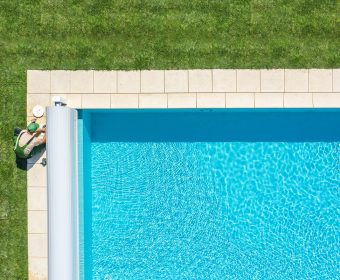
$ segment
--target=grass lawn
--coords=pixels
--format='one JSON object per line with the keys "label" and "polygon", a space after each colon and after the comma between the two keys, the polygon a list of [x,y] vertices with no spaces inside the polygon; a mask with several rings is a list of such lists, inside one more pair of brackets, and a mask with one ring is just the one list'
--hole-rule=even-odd
{"label": "grass lawn", "polygon": [[340,68],[340,32],[336,0],[153,0],[99,0],[73,1],[51,0],[2,0],[0,4],[0,259],[0,279],[27,279],[26,173],[16,168],[14,154],[12,150],[12,131],[15,126],[26,126],[26,69],[142,69],[209,68]]}

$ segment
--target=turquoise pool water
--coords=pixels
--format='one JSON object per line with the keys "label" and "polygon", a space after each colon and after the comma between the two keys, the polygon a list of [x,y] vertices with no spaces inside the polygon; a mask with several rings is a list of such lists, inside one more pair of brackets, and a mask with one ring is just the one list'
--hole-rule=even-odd
{"label": "turquoise pool water", "polygon": [[[336,279],[339,274],[339,233],[340,139],[338,124],[340,112],[332,111],[328,124],[318,126],[316,119],[321,120],[325,117],[314,112],[304,123],[306,127],[299,128],[306,133],[293,139],[281,135],[277,130],[285,130],[286,119],[292,117],[288,112],[282,112],[285,122],[270,131],[271,117],[266,121],[260,120],[267,131],[266,135],[247,135],[247,129],[239,131],[231,116],[223,112],[219,115],[195,115],[185,131],[171,130],[172,121],[161,112],[117,113],[102,113],[93,112],[88,122],[88,137],[84,146],[85,177],[84,182],[85,279],[325,279]],[[225,126],[221,127],[221,134],[211,129],[209,136],[210,122],[205,120],[211,116]],[[311,134],[308,122],[313,120],[313,128],[322,136]],[[236,112],[241,120],[245,121],[245,111]],[[253,121],[259,117],[253,110],[249,116]],[[233,133],[234,141],[230,141],[228,133]],[[163,123],[168,129],[160,127],[158,123]],[[295,110],[303,118],[307,115]],[[190,118],[190,112],[181,116]],[[183,127],[188,119],[182,119]],[[247,137],[253,141],[245,141]],[[267,114],[271,111],[261,111]]]}

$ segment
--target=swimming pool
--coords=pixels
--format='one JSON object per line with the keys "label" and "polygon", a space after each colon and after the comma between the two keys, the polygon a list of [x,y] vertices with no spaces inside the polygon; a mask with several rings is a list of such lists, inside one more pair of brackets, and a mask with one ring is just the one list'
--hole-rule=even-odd
{"label": "swimming pool", "polygon": [[339,213],[340,159],[340,111],[335,109],[319,110],[310,109],[270,110],[223,109],[216,110],[79,110],[80,172],[80,195],[82,199],[80,210],[82,278],[87,279],[334,279],[338,276]]}

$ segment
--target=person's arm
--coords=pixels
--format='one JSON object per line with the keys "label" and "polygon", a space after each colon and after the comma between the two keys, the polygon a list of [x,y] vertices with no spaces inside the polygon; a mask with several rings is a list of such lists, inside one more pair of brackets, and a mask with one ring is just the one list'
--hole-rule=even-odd
{"label": "person's arm", "polygon": [[46,128],[38,128],[35,132],[35,133],[36,138],[40,133],[44,132],[45,133],[46,132]]}

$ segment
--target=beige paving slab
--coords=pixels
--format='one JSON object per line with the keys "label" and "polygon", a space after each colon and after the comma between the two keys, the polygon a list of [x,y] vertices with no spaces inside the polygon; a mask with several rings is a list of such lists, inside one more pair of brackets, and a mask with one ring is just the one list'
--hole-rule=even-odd
{"label": "beige paving slab", "polygon": [[110,98],[110,94],[99,94],[95,93],[97,94],[83,94],[82,97],[82,108],[94,108],[92,109],[99,108],[110,108],[111,104]]}
{"label": "beige paving slab", "polygon": [[144,93],[163,93],[165,85],[164,84],[164,71],[162,70],[144,70],[142,71],[141,72],[141,92]]}
{"label": "beige paving slab", "polygon": [[165,73],[165,92],[170,93],[181,93],[188,92],[189,90],[188,85],[189,87],[188,76],[188,71],[186,70],[166,70]]}
{"label": "beige paving slab", "polygon": [[333,69],[333,92],[340,92],[340,69]]}
{"label": "beige paving slab", "polygon": [[340,93],[313,93],[313,101],[314,107],[319,108],[340,108]]}
{"label": "beige paving slab", "polygon": [[255,93],[255,107],[258,108],[282,108],[284,104],[283,103],[283,93]]}
{"label": "beige paving slab", "polygon": [[237,92],[260,92],[260,86],[261,88],[260,81],[260,70],[249,70],[243,69],[245,70],[240,69],[242,70],[237,70]]}
{"label": "beige paving slab", "polygon": [[254,108],[255,104],[254,93],[226,93],[226,107],[229,108]]}
{"label": "beige paving slab", "polygon": [[230,69],[214,69],[213,72],[213,92],[236,92],[236,70]]}
{"label": "beige paving slab", "polygon": [[92,70],[86,71],[82,71],[78,70],[80,71],[71,71],[71,86],[70,93],[93,93],[93,76],[94,74]]}
{"label": "beige paving slab", "polygon": [[138,98],[139,100],[138,94],[129,94],[125,93],[123,94],[112,94],[111,97],[111,108],[138,108]]}
{"label": "beige paving slab", "polygon": [[118,82],[118,93],[140,93],[140,71],[119,71],[117,72]]}
{"label": "beige paving slab", "polygon": [[332,70],[330,69],[310,69],[309,72],[309,92],[332,92]]}
{"label": "beige paving slab", "polygon": [[285,92],[307,92],[309,91],[308,86],[308,70],[306,69],[285,69]]}
{"label": "beige paving slab", "polygon": [[140,94],[139,97],[139,108],[167,108],[167,94],[161,93],[162,94],[158,94],[154,93],[155,94]]}
{"label": "beige paving slab", "polygon": [[212,92],[212,70],[189,70],[189,92]]}
{"label": "beige paving slab", "polygon": [[41,258],[33,257],[29,257],[28,260],[29,280],[48,280],[48,258]]}
{"label": "beige paving slab", "polygon": [[45,165],[45,168],[42,164],[36,163],[38,164],[28,164],[27,178],[27,185],[30,187],[40,187],[47,186],[47,169]]}
{"label": "beige paving slab", "polygon": [[28,229],[28,233],[47,233],[47,211],[28,211],[28,219],[27,223]]}
{"label": "beige paving slab", "polygon": [[27,209],[30,210],[34,211],[35,210],[43,210],[47,211],[47,187],[28,187],[27,190]]}
{"label": "beige paving slab", "polygon": [[51,75],[50,71],[31,70],[27,70],[27,92],[30,93],[50,93],[51,89],[50,85],[51,85],[50,79]]}
{"label": "beige paving slab", "polygon": [[47,238],[47,234],[30,234],[29,232],[28,237],[28,256],[30,257],[34,257],[47,258],[48,254],[47,253],[47,246],[48,248],[47,242],[48,244]]}
{"label": "beige paving slab", "polygon": [[27,116],[26,119],[27,124],[29,124],[34,118],[36,121],[40,126],[46,124],[46,114],[43,114],[45,115],[39,118],[37,118],[33,116]]}
{"label": "beige paving slab", "polygon": [[69,107],[79,109],[77,108],[82,108],[82,94],[51,94],[51,101],[50,105],[53,106],[53,97],[57,97],[57,96],[65,98],[67,101],[67,106]]}
{"label": "beige paving slab", "polygon": [[270,70],[261,70],[261,92],[284,92],[284,70],[282,69],[274,69]]}
{"label": "beige paving slab", "polygon": [[197,108],[225,108],[226,101],[225,100],[225,93],[197,93]]}
{"label": "beige paving slab", "polygon": [[291,108],[312,108],[313,106],[313,95],[310,93],[285,93],[284,96],[284,107]]}
{"label": "beige paving slab", "polygon": [[49,106],[50,106],[50,94],[28,94],[27,97],[27,116],[33,116],[33,115],[32,111],[34,106],[39,105],[45,107],[45,113],[46,111],[46,107]]}
{"label": "beige paving slab", "polygon": [[117,72],[115,71],[94,71],[94,93],[116,93],[117,91]]}
{"label": "beige paving slab", "polygon": [[51,93],[70,93],[71,91],[71,71],[59,70],[54,70],[56,71],[51,71]]}
{"label": "beige paving slab", "polygon": [[196,108],[196,93],[169,93],[168,96],[168,108]]}

